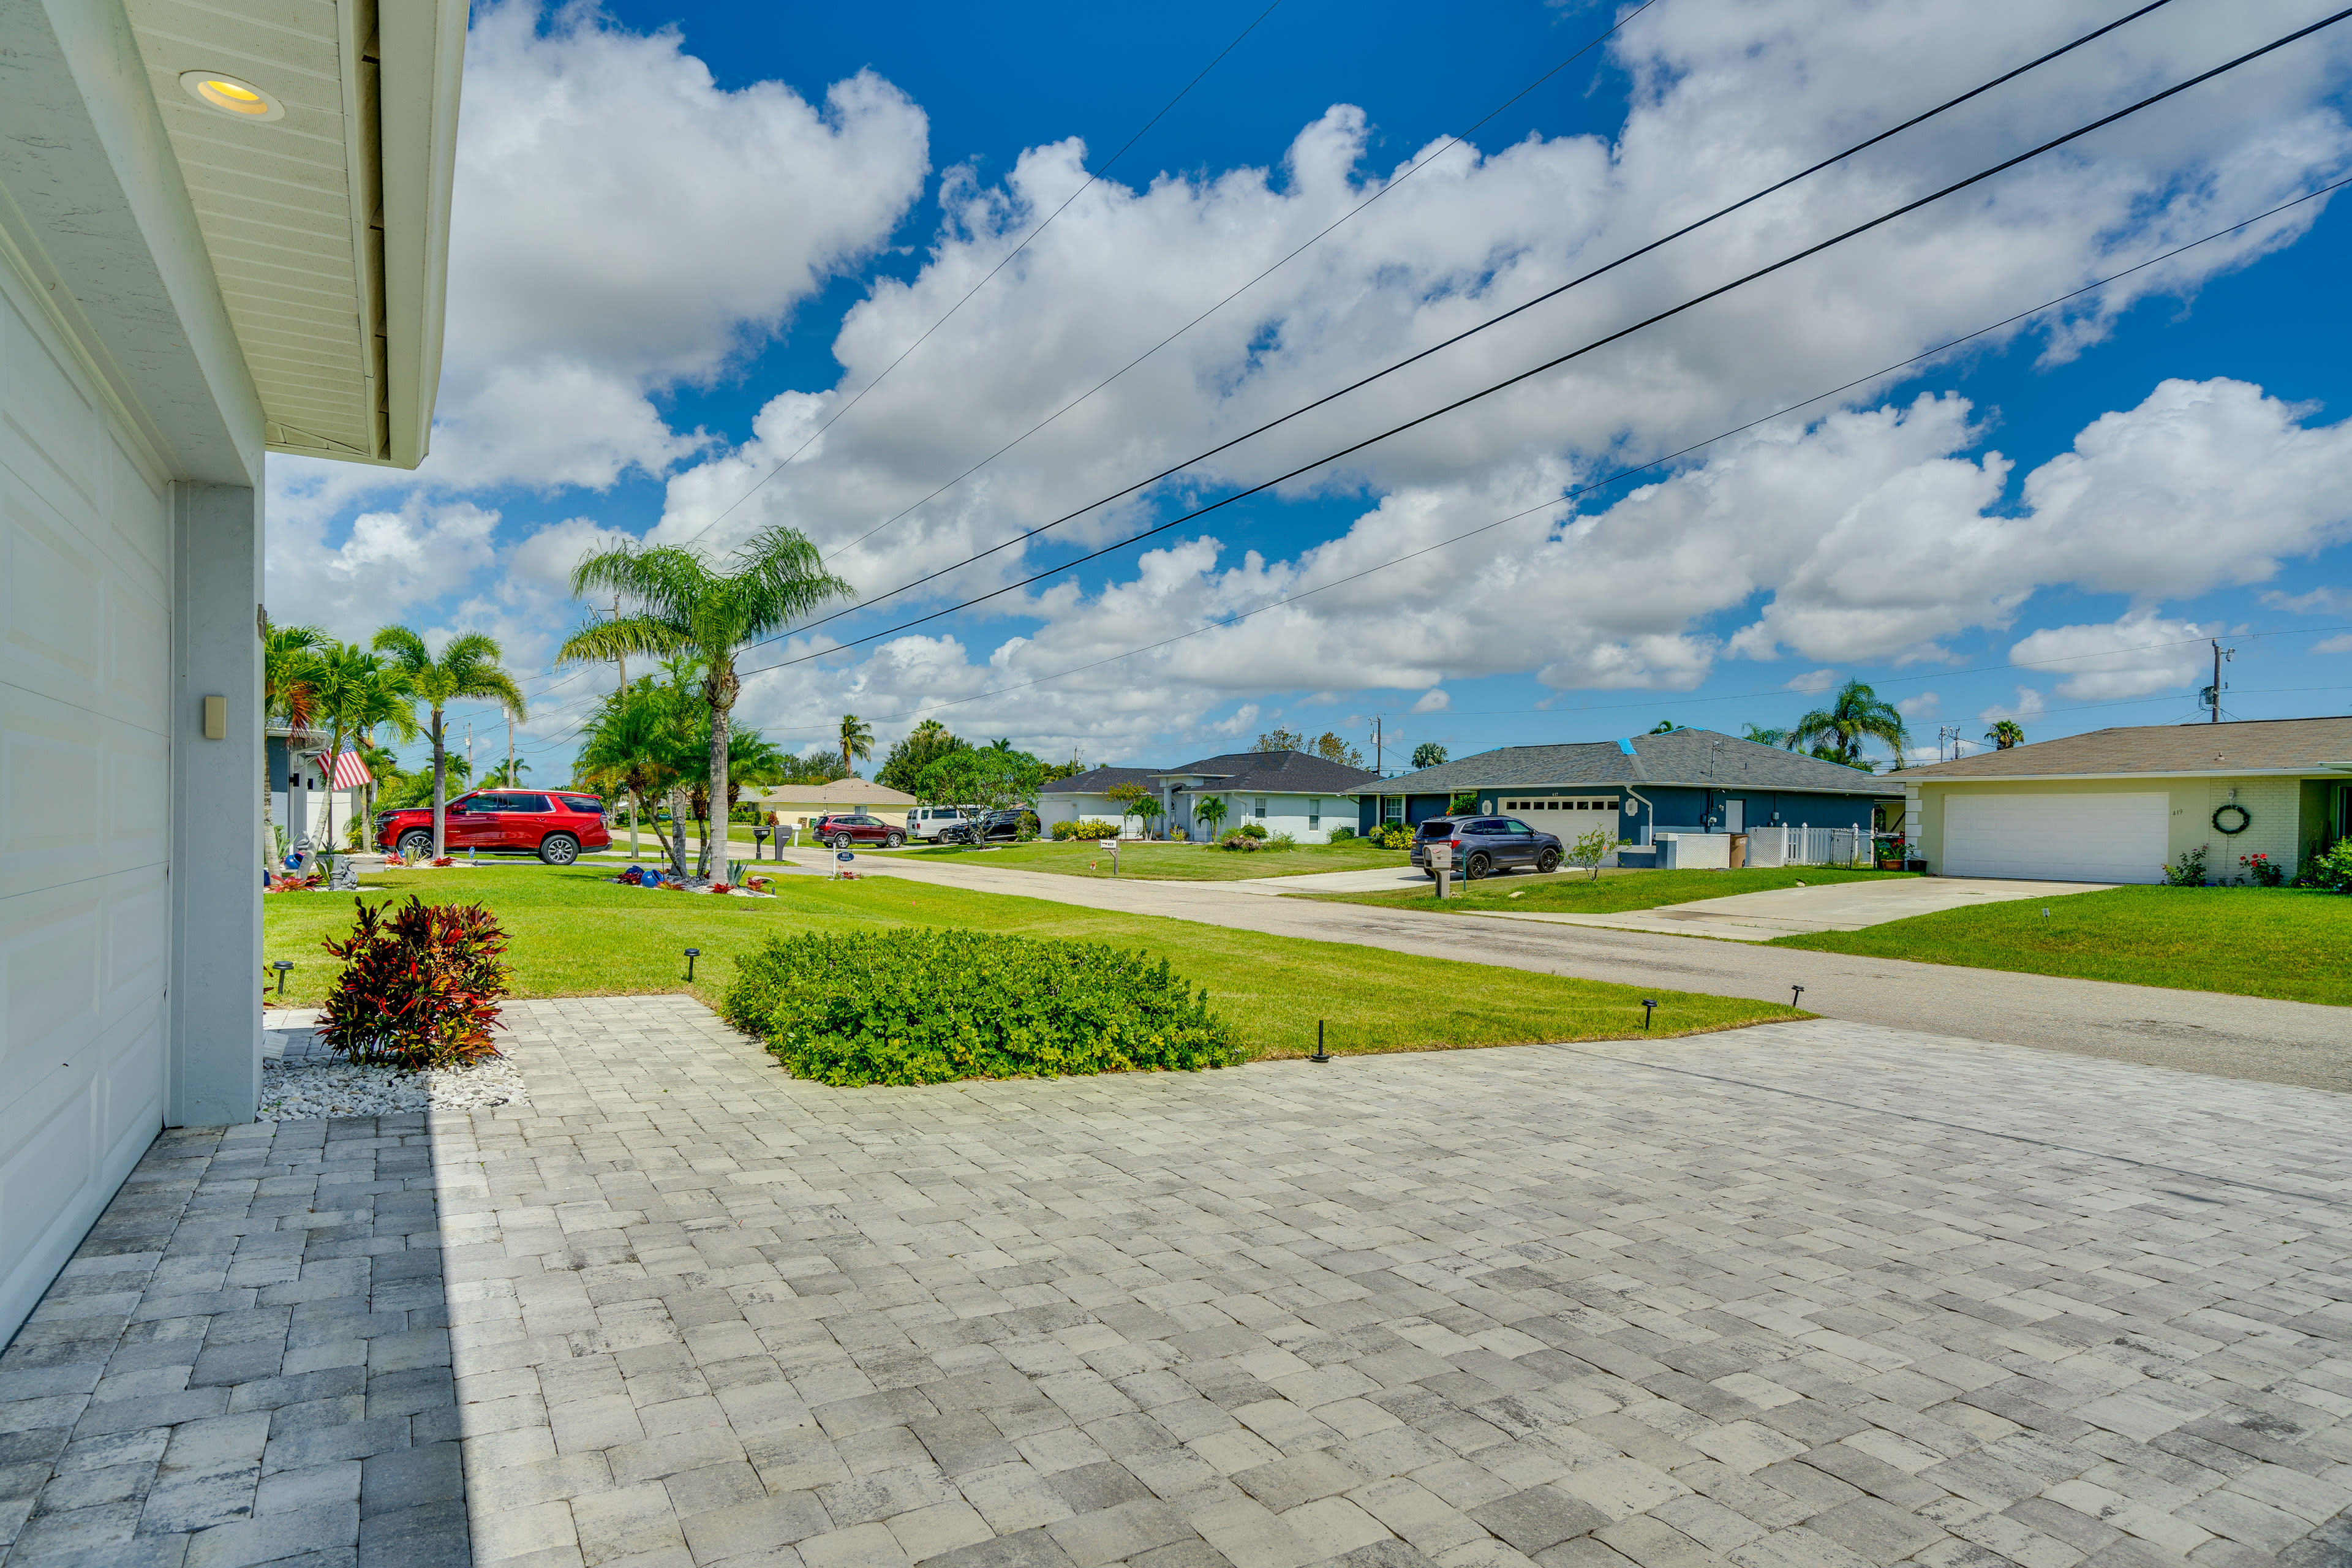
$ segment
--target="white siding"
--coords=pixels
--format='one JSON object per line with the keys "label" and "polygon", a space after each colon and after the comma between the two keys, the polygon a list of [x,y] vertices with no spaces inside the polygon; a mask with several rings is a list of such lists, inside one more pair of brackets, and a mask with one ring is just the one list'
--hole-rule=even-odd
{"label": "white siding", "polygon": [[130,456],[131,446],[38,310],[36,294],[11,265],[0,260],[0,1341],[29,1310],[159,1129],[164,1110],[171,693],[172,524],[167,494]]}

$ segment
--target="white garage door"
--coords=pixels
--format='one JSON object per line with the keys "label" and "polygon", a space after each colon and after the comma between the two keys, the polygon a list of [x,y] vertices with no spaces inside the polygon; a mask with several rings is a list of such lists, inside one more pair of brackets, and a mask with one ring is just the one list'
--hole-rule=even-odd
{"label": "white garage door", "polygon": [[2058,794],[1951,795],[1945,801],[1943,874],[1955,876],[2137,883],[2159,882],[2168,840],[2169,795],[2159,791],[2093,795]]}

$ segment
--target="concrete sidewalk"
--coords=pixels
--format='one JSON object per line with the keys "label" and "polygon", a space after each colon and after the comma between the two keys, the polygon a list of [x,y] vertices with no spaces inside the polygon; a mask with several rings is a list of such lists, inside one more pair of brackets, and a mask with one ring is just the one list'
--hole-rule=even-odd
{"label": "concrete sidewalk", "polygon": [[858,862],[879,874],[1076,905],[1630,984],[1783,1001],[1801,984],[1805,1009],[1852,1021],[2067,1051],[2228,1076],[2352,1091],[2352,1009],[2242,996],[1768,947],[1751,942],[1694,941],[1684,935],[1265,896],[1227,883],[1096,879],[955,863],[875,858]]}
{"label": "concrete sidewalk", "polygon": [[1496,910],[1486,912],[1505,918],[1760,942],[1782,936],[1834,931],[1856,931],[1894,921],[1994,902],[2054,898],[2107,889],[2114,885],[1952,878],[1906,878],[1765,890],[1644,910],[1591,914]]}

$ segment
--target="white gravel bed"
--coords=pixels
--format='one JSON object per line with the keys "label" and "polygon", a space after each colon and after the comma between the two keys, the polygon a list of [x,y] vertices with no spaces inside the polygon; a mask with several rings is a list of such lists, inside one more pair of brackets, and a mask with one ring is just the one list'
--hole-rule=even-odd
{"label": "white gravel bed", "polygon": [[379,1116],[430,1110],[474,1110],[528,1101],[523,1074],[509,1059],[493,1058],[466,1067],[411,1073],[387,1067],[356,1066],[339,1061],[265,1061],[257,1121]]}

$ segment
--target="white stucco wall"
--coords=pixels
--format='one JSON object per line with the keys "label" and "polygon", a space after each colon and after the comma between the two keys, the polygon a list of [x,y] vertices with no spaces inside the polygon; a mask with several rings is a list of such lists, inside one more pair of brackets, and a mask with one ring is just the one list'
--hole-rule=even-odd
{"label": "white stucco wall", "polygon": [[[1218,828],[1220,833],[1230,832],[1248,822],[1264,826],[1269,835],[1286,832],[1300,844],[1324,844],[1329,842],[1329,830],[1336,826],[1356,827],[1358,810],[1355,798],[1345,795],[1309,796],[1305,795],[1240,793],[1222,794],[1229,811]],[[1197,823],[1186,822],[1197,837],[1202,835]],[[1195,804],[1185,808],[1192,811],[1207,792],[1202,795],[1186,797]],[[1319,802],[1319,813],[1310,812],[1309,806]],[[1257,805],[1264,802],[1264,815],[1258,815]]]}
{"label": "white stucco wall", "polygon": [[139,444],[107,411],[18,269],[0,260],[0,1339],[26,1313],[160,1128],[164,1112],[172,702],[173,545],[168,487],[134,455]]}

